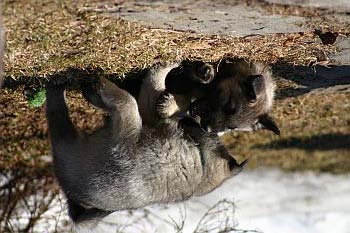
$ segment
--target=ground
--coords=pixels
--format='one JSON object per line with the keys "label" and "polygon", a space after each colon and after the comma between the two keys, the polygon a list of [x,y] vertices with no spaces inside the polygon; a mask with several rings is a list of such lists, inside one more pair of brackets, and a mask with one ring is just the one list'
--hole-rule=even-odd
{"label": "ground", "polygon": [[[272,64],[278,87],[275,107],[272,112],[282,131],[281,138],[267,132],[249,133],[230,133],[221,138],[239,160],[250,158],[249,167],[266,166],[279,167],[288,171],[311,170],[319,172],[350,173],[350,87],[350,65],[323,67],[332,64],[331,58],[342,52],[337,43],[325,45],[315,33],[314,29],[339,33],[337,41],[349,41],[350,25],[347,14],[327,9],[310,7],[305,8],[293,5],[272,4],[264,1],[244,1],[241,5],[259,9],[260,14],[282,17],[292,16],[304,18],[298,26],[303,30],[287,33],[262,33],[239,35],[231,35],[204,33],[188,30],[176,30],[176,24],[172,29],[161,27],[148,27],[138,21],[132,22],[125,19],[123,15],[109,9],[120,9],[122,13],[129,12],[129,17],[133,11],[123,7],[123,1],[77,1],[20,0],[20,1],[3,1],[4,22],[7,29],[7,44],[5,62],[5,81],[4,88],[0,90],[0,170],[3,177],[13,173],[17,196],[28,194],[37,188],[38,184],[29,181],[38,178],[45,178],[44,186],[57,192],[57,186],[53,178],[48,135],[43,106],[31,108],[29,99],[35,93],[42,89],[48,80],[63,76],[73,80],[82,80],[90,75],[105,77],[117,82],[159,62],[185,58],[215,61],[226,55],[237,56]],[[81,130],[90,131],[101,126],[102,113],[87,104],[73,85],[69,96],[69,103],[74,120]],[[4,212],[10,216],[11,206],[7,206]],[[21,188],[22,183],[28,183],[26,190]],[[138,4],[138,9],[149,5]],[[6,191],[6,186],[1,186],[1,192]],[[5,214],[1,220],[7,219]]]}

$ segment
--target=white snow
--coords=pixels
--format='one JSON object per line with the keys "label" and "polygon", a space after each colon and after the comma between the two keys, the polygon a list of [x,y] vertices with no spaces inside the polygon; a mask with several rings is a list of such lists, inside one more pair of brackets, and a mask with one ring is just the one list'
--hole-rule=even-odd
{"label": "white snow", "polygon": [[[258,169],[253,171],[246,171],[227,181],[218,189],[202,197],[196,197],[184,203],[173,204],[165,206],[151,207],[146,208],[149,217],[134,222],[128,227],[124,228],[122,232],[135,232],[135,229],[151,232],[174,232],[173,221],[179,223],[185,218],[183,232],[193,232],[201,218],[210,208],[223,199],[234,202],[236,208],[230,208],[229,203],[224,203],[228,207],[226,211],[220,212],[233,221],[228,226],[234,227],[238,223],[237,229],[254,230],[270,233],[350,233],[350,175],[315,174],[311,172],[301,173],[286,173],[279,170]],[[116,213],[108,217],[109,221],[126,222],[118,220],[126,213]],[[132,222],[134,217],[142,215],[143,211],[134,211],[132,216],[127,217],[128,221]],[[213,222],[226,221],[226,217],[211,215],[210,218],[214,218]],[[219,228],[210,232],[219,232]]]}
{"label": "white snow", "polygon": [[[249,232],[280,233],[350,233],[350,175],[315,174],[311,172],[301,173],[286,173],[279,170],[273,170],[265,168],[243,172],[237,176],[227,181],[219,188],[205,196],[192,198],[186,202],[166,205],[158,205],[138,210],[117,212],[105,218],[99,227],[90,232],[177,232],[180,228],[183,232],[218,232],[224,229],[237,229],[231,232],[244,232],[239,230],[251,230]],[[56,201],[51,211],[46,213],[45,217],[59,217],[63,220],[67,220],[66,210],[60,201]],[[36,227],[37,232],[52,232],[55,226],[42,225]],[[62,217],[59,213],[58,208],[64,212]]]}

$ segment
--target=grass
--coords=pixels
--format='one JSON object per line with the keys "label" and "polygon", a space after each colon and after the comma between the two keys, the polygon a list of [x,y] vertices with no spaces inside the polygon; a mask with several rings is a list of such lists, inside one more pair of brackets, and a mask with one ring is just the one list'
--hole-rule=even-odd
{"label": "grass", "polygon": [[347,173],[350,171],[350,159],[349,155],[350,145],[350,107],[349,93],[335,93],[329,94],[315,93],[313,94],[308,94],[294,98],[289,98],[277,101],[274,113],[276,119],[277,117],[281,130],[281,137],[274,136],[267,132],[245,133],[234,133],[225,135],[223,141],[232,149],[232,153],[242,158],[250,158],[250,165],[252,168],[258,166],[276,166],[289,171],[304,170],[312,170],[320,172]]}
{"label": "grass", "polygon": [[[320,45],[312,33],[285,35],[262,36],[243,38],[213,36],[209,37],[186,33],[171,32],[161,30],[144,28],[138,25],[115,18],[108,17],[101,13],[87,12],[82,9],[90,5],[95,5],[89,1],[75,1],[71,3],[67,1],[40,1],[36,0],[28,1],[17,1],[5,2],[4,13],[4,21],[8,29],[7,36],[7,51],[6,68],[7,76],[17,79],[21,77],[32,77],[43,78],[71,67],[84,69],[88,67],[95,68],[100,68],[107,73],[116,73],[122,76],[135,67],[147,67],[159,61],[172,60],[185,57],[209,60],[216,60],[228,53],[238,56],[242,56],[254,60],[262,60],[267,62],[286,61],[296,64],[306,64],[319,61],[317,51],[331,51],[335,48]],[[346,27],[337,29],[345,33]]]}
{"label": "grass", "polygon": [[[83,10],[101,6],[99,1],[43,1],[35,0],[27,1],[4,1],[4,21],[7,28],[7,47],[5,65],[7,88],[1,90],[0,102],[2,110],[0,130],[2,134],[1,139],[3,145],[0,150],[0,168],[10,168],[18,163],[33,165],[41,161],[41,156],[49,154],[49,148],[43,107],[30,108],[31,95],[27,96],[28,90],[37,93],[49,79],[64,75],[70,77],[82,75],[70,70],[95,71],[100,75],[118,79],[122,79],[134,70],[146,68],[158,62],[186,58],[210,61],[217,60],[228,54],[271,63],[278,62],[290,65],[306,65],[324,62],[319,54],[329,53],[337,49],[333,46],[324,46],[312,32],[283,35],[257,36],[244,38],[196,35],[192,33],[167,31],[147,28],[101,13]],[[320,134],[335,133],[349,129],[347,114],[348,106],[348,94],[333,94],[328,102],[337,104],[331,105],[328,115],[319,114],[326,102],[316,101],[323,96],[314,95],[277,101],[275,114],[283,127],[283,131],[289,133],[282,136],[306,137]],[[304,169],[325,170],[333,172],[340,171],[326,162],[315,165],[308,159],[311,152],[302,148],[275,149],[271,150],[252,148],[253,145],[263,143],[266,137],[273,141],[279,139],[260,133],[226,136],[225,141],[235,146],[234,154],[257,158],[258,162],[265,165],[295,164],[281,167],[288,169]],[[90,131],[100,125],[92,123],[91,118],[100,116],[95,109],[83,102],[79,95],[73,92],[71,104],[73,117],[80,128]],[[333,22],[325,22],[320,26],[331,28],[345,35],[349,27]],[[339,154],[339,150],[317,151],[312,152],[323,158],[334,154]],[[337,127],[328,120],[332,117],[342,119]],[[279,82],[280,88],[293,87],[293,83]],[[305,131],[302,126],[316,120],[317,124],[312,123],[309,130]],[[283,6],[276,5],[274,10],[283,15]],[[306,107],[312,112],[306,117],[302,113]],[[314,165],[305,164],[299,157],[304,158]],[[270,153],[277,153],[270,159],[265,155]],[[293,121],[289,121],[295,115],[299,117]],[[271,10],[268,5],[264,5],[267,11]],[[347,154],[347,147],[341,154]],[[344,173],[349,169],[339,169]],[[311,13],[304,11],[306,16]],[[107,2],[104,6],[113,3]],[[259,156],[253,154],[265,154]],[[289,110],[291,115],[286,114]],[[246,144],[247,139],[250,143]]]}

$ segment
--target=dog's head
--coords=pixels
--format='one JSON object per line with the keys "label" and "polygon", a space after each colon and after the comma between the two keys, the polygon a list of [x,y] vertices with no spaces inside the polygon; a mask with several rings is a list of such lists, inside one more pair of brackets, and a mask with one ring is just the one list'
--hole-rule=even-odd
{"label": "dog's head", "polygon": [[265,67],[260,64],[247,62],[242,59],[225,59],[218,64],[217,75],[210,85],[204,97],[198,99],[192,103],[189,109],[190,113],[193,117],[200,117],[202,127],[212,132],[223,132],[229,130],[233,130],[250,131],[260,129],[268,129],[279,135],[280,132],[276,124],[268,114],[273,104],[275,85],[272,79],[270,71]]}

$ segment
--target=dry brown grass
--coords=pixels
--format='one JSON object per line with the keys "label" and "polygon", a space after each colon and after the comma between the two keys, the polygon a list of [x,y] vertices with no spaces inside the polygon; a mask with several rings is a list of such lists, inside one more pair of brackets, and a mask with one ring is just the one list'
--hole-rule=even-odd
{"label": "dry brown grass", "polygon": [[[41,160],[40,156],[49,154],[46,127],[43,108],[29,108],[23,92],[23,84],[34,85],[36,89],[44,85],[49,78],[62,72],[69,77],[70,73],[65,71],[70,68],[85,70],[98,70],[103,75],[111,75],[122,78],[133,69],[149,67],[156,62],[186,58],[196,58],[210,61],[219,59],[224,55],[228,54],[271,63],[278,61],[287,64],[307,65],[327,62],[324,54],[335,51],[335,46],[323,46],[313,32],[284,35],[256,36],[242,38],[213,36],[211,37],[182,32],[173,32],[147,28],[119,19],[108,17],[102,13],[83,11],[88,7],[95,7],[100,1],[76,1],[72,3],[65,1],[34,0],[28,1],[5,1],[4,12],[4,21],[7,28],[7,50],[5,63],[7,84],[18,89],[2,89],[0,100],[2,110],[0,129],[2,133],[1,138],[2,142],[0,167],[11,167],[20,162],[33,165]],[[81,128],[90,129],[97,127],[89,120],[96,115],[96,111],[88,108],[79,97],[75,97],[71,103],[76,121]],[[295,111],[302,106],[296,102],[292,107],[286,107],[289,103],[297,100],[285,100],[277,103],[278,109]],[[237,145],[242,144],[244,149],[236,149],[234,154],[243,154],[259,152],[247,146],[237,141]],[[307,166],[303,163],[297,163],[292,156],[289,160],[297,164],[292,166],[281,166],[287,168],[306,168],[319,169],[314,166]],[[290,124],[288,115],[279,114],[277,109],[279,121],[285,124]],[[306,158],[308,153],[301,150],[288,149],[287,153],[299,154]],[[249,138],[255,138],[260,144],[264,142],[259,134],[254,134]],[[314,119],[300,115],[300,123]],[[282,164],[279,160],[272,160],[263,164]],[[321,133],[316,129],[321,126],[315,125],[311,131],[315,134]],[[333,25],[344,34],[345,30],[337,24]],[[309,106],[313,111],[318,112],[317,108],[310,102]],[[293,136],[304,135],[306,131],[300,130]],[[339,112],[337,116],[345,115],[346,108]],[[281,6],[278,13],[283,13]],[[329,131],[334,130],[329,124]],[[280,156],[285,160],[288,156]],[[317,97],[302,97],[312,99]],[[259,156],[262,160],[267,157]],[[286,85],[293,86],[293,82]],[[248,137],[244,134],[240,138]],[[321,120],[327,120],[321,116]]]}
{"label": "dry brown grass", "polygon": [[72,67],[84,69],[88,67],[101,68],[107,73],[116,73],[122,75],[134,68],[146,67],[163,60],[172,60],[185,57],[194,58],[200,58],[206,60],[217,60],[227,53],[237,56],[242,56],[254,60],[260,60],[268,62],[285,61],[295,64],[308,64],[323,61],[324,57],[319,57],[320,51],[327,52],[332,51],[336,48],[321,45],[316,37],[311,33],[284,35],[257,36],[242,38],[223,38],[219,36],[208,37],[187,33],[172,32],[161,30],[144,28],[135,24],[114,18],[108,17],[101,13],[81,11],[84,6],[95,5],[86,1],[77,1],[71,5],[65,1],[40,1],[36,0],[28,1],[5,2],[4,13],[4,21],[8,29],[7,40],[6,72],[8,77],[15,79],[22,77],[37,77],[44,78],[59,71]]}
{"label": "dry brown grass", "polygon": [[350,97],[349,93],[338,93],[328,94],[316,93],[314,94],[308,94],[294,98],[290,98],[277,101],[274,113],[279,122],[282,134],[281,137],[274,136],[267,132],[243,133],[234,133],[225,135],[223,140],[228,146],[232,148],[232,153],[238,155],[238,157],[250,158],[250,167],[263,166],[277,166],[287,170],[312,170],[322,172],[347,173],[350,171],[350,114]]}

